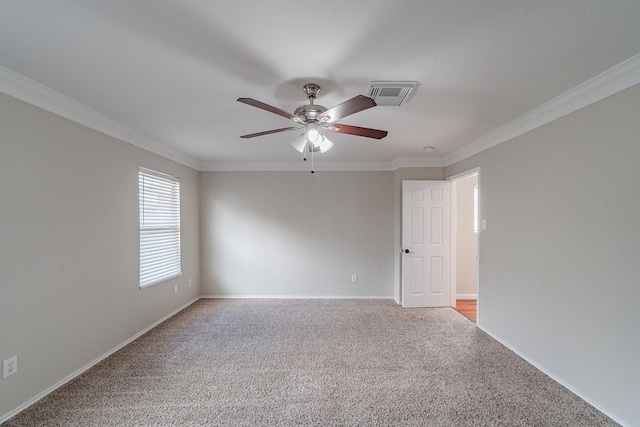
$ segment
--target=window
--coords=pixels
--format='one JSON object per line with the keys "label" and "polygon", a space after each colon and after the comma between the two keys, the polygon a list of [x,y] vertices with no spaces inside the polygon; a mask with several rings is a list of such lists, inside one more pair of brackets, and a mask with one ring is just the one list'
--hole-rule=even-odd
{"label": "window", "polygon": [[140,242],[140,287],[144,288],[181,275],[180,230],[180,184],[177,178],[140,167],[139,174]]}

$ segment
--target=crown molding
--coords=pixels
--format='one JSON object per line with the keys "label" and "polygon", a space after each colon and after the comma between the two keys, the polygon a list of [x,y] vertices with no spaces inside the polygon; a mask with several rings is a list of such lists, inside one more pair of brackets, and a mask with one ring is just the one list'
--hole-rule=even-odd
{"label": "crown molding", "polygon": [[[399,168],[408,167],[444,167],[444,162],[440,157],[432,158],[396,158],[389,162],[385,161],[373,162],[330,162],[316,161],[314,170],[318,172],[327,171],[394,171]],[[311,168],[310,162],[202,162],[200,171],[298,171],[309,172]]]}
{"label": "crown molding", "polygon": [[[201,171],[209,171],[213,172],[228,171],[256,171],[260,172],[265,171],[293,171],[310,172],[312,163],[301,161],[299,162],[205,162],[201,163]],[[315,172],[334,171],[394,171],[391,162],[327,162],[317,161],[313,164]]]}
{"label": "crown molding", "polygon": [[421,158],[418,157],[414,158],[396,158],[391,161],[392,170],[395,170],[399,168],[422,167],[444,167],[445,165],[442,157],[437,157]]}
{"label": "crown molding", "polygon": [[640,54],[638,54],[536,108],[487,134],[444,156],[443,155],[444,166],[448,166],[500,144],[603,99],[640,83]]}
{"label": "crown molding", "polygon": [[200,168],[200,162],[158,141],[144,135],[107,116],[20,74],[3,66],[0,66],[0,91],[6,94],[60,116],[136,146],[197,170]]}

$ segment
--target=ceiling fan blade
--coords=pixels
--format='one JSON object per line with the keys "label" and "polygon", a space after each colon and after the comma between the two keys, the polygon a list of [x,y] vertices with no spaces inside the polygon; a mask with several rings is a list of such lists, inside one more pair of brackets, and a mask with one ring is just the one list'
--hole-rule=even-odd
{"label": "ceiling fan blade", "polygon": [[377,139],[381,139],[387,136],[388,132],[387,131],[361,127],[355,126],[332,123],[324,128],[328,130],[334,132],[354,135]]}
{"label": "ceiling fan blade", "polygon": [[376,106],[377,105],[374,100],[363,95],[359,95],[333,107],[318,115],[318,119],[322,122],[332,122],[353,114]]}
{"label": "ceiling fan blade", "polygon": [[278,108],[262,102],[251,98],[238,98],[237,101],[242,103],[262,109],[281,116],[292,120],[296,117],[292,114]]}
{"label": "ceiling fan blade", "polygon": [[265,131],[251,134],[243,135],[239,137],[243,138],[251,138],[275,133],[292,130],[300,129],[302,128],[296,127],[285,127],[287,128],[282,128]]}

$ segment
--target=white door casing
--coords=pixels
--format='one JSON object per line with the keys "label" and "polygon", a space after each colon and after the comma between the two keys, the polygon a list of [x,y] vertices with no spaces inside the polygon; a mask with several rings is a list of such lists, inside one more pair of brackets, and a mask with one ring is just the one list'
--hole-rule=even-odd
{"label": "white door casing", "polygon": [[403,307],[435,307],[450,306],[451,242],[451,190],[449,181],[427,181],[405,180],[402,184],[402,301]]}

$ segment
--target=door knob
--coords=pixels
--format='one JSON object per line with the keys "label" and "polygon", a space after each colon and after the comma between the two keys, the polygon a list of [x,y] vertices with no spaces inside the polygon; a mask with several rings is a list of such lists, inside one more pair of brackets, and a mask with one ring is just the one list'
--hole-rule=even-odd
{"label": "door knob", "polygon": [[404,252],[408,254],[408,253],[412,253],[409,249],[405,249]]}

